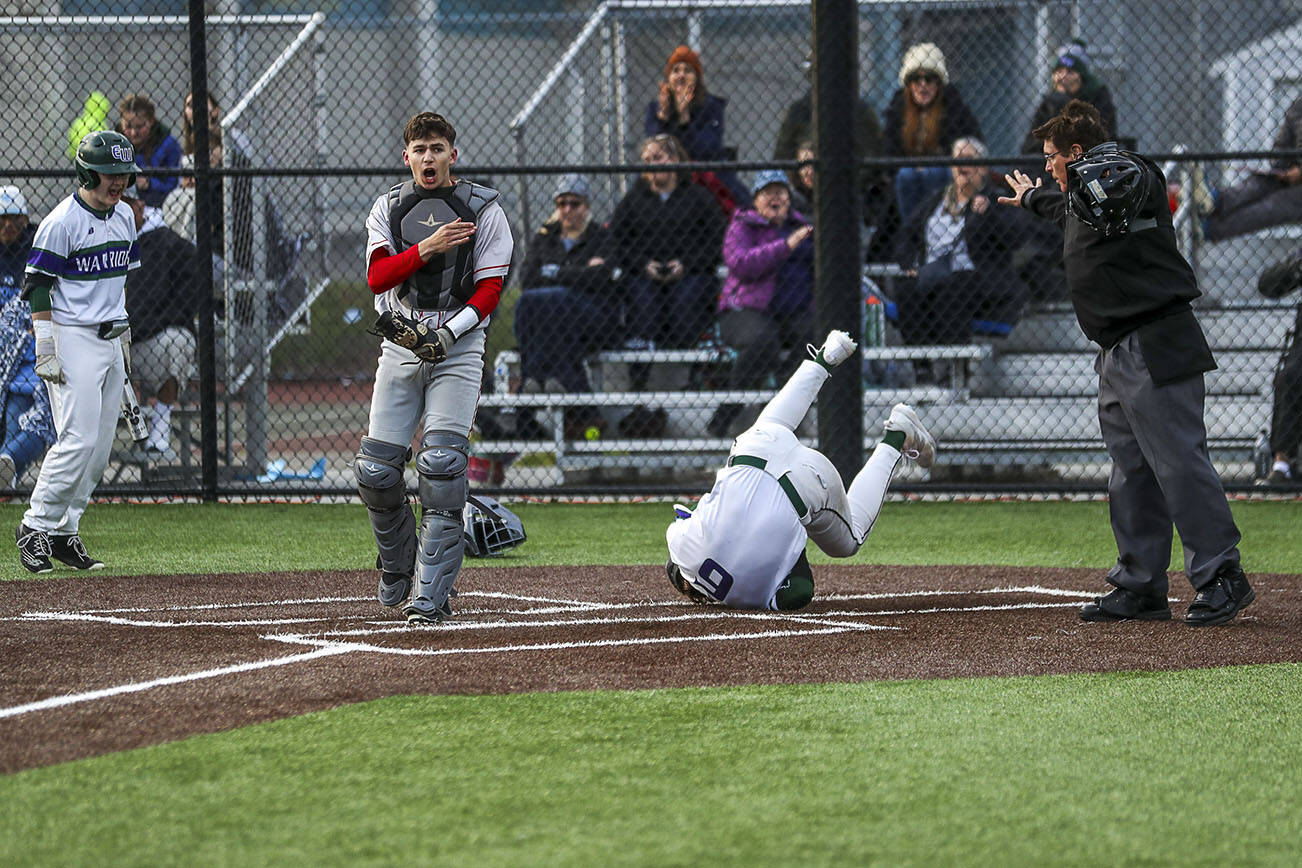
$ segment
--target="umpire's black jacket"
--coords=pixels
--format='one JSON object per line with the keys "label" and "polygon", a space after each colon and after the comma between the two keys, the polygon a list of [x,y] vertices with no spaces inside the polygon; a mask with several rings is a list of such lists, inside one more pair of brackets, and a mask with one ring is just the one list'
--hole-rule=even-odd
{"label": "umpire's black jacket", "polygon": [[1166,181],[1160,169],[1151,161],[1140,158],[1148,171],[1149,197],[1137,220],[1152,219],[1157,225],[1109,237],[1087,225],[1068,212],[1065,194],[1055,188],[1034,188],[1023,195],[1022,206],[1044,218],[1057,222],[1064,230],[1064,263],[1068,289],[1079,323],[1086,336],[1107,350],[1132,331],[1138,330],[1142,351],[1155,384],[1162,385],[1217,367],[1189,303],[1200,295],[1193,271],[1178,250],[1166,195]]}

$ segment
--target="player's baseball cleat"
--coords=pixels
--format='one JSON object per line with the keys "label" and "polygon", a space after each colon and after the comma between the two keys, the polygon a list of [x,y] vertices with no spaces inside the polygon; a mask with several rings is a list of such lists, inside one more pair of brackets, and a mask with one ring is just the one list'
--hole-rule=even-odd
{"label": "player's baseball cleat", "polygon": [[51,572],[53,568],[50,557],[51,547],[49,535],[44,532],[32,529],[20,523],[15,532],[16,542],[20,555],[22,566],[31,572],[39,574]]}
{"label": "player's baseball cleat", "polygon": [[409,625],[415,626],[437,624],[450,617],[452,613],[449,605],[446,600],[443,605],[431,610],[410,604],[403,609]]}
{"label": "player's baseball cleat", "polygon": [[900,453],[914,460],[922,467],[926,468],[932,466],[935,457],[936,441],[923,424],[913,409],[905,404],[901,403],[894,406],[888,419],[884,424],[885,431],[905,432],[906,438]]}
{"label": "player's baseball cleat", "polygon": [[844,331],[834,330],[829,333],[822,346],[815,352],[811,345],[810,350],[815,360],[829,370],[839,365],[851,356],[857,348],[857,343]]}
{"label": "player's baseball cleat", "polygon": [[1240,564],[1225,564],[1218,571],[1212,582],[1200,589],[1187,611],[1185,622],[1191,626],[1212,626],[1227,623],[1255,600],[1255,593],[1248,582]]}
{"label": "player's baseball cleat", "polygon": [[1119,587],[1085,605],[1079,611],[1080,620],[1091,622],[1116,622],[1141,620],[1145,621],[1170,620],[1171,612],[1165,597],[1140,594],[1127,589]]}
{"label": "player's baseball cleat", "polygon": [[410,594],[412,583],[411,577],[396,573],[384,572],[381,577],[378,584],[378,600],[383,606],[392,608],[400,605],[407,599]]}
{"label": "player's baseball cleat", "polygon": [[49,535],[50,547],[52,557],[78,570],[97,570],[105,568],[103,562],[89,556],[79,535]]}

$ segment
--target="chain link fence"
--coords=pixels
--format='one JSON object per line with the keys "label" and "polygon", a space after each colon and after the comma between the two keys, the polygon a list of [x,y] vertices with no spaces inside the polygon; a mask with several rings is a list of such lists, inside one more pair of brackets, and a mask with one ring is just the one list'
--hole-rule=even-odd
{"label": "chain link fence", "polygon": [[[332,3],[208,2],[199,53],[181,0],[8,3],[0,20],[0,55],[11,73],[0,86],[8,133],[0,144],[6,390],[0,488],[27,493],[54,433],[41,382],[32,375],[26,306],[18,297],[31,229],[76,188],[70,158],[84,132],[113,128],[131,137],[142,167],[141,266],[127,286],[138,357],[134,377],[150,430],[138,443],[121,427],[100,492],[209,496],[339,494],[356,490],[351,463],[367,430],[379,348],[368,271],[367,216],[377,198],[405,179],[402,128],[417,111],[439,111],[456,127],[456,175],[497,190],[515,240],[511,271],[487,332],[470,473],[476,489],[539,493],[703,491],[731,444],[830,326],[849,330],[863,346],[849,373],[862,388],[862,412],[825,395],[798,432],[812,444],[834,437],[858,454],[872,448],[893,403],[913,403],[942,444],[935,468],[901,472],[903,488],[1101,490],[1109,468],[1096,420],[1095,349],[1078,327],[1063,278],[1061,230],[997,201],[1014,166],[1051,183],[1034,129],[1074,96],[1094,104],[1122,145],[1154,157],[1164,169],[1176,235],[1204,293],[1195,306],[1220,367],[1206,376],[1208,449],[1229,486],[1284,481],[1302,435],[1302,350],[1287,350],[1298,323],[1302,238],[1302,4],[1295,0],[859,2],[843,19],[858,34],[858,107],[831,127],[856,143],[861,216],[819,210],[814,46],[811,4],[762,0],[340,0]],[[857,225],[859,275],[837,281],[816,272],[818,234]],[[195,172],[194,64],[206,71],[210,173]],[[858,315],[832,322],[831,307]]]}

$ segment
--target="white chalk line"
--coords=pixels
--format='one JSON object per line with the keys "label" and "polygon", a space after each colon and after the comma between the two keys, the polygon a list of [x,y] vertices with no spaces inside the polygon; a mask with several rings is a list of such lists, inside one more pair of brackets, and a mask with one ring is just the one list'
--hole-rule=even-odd
{"label": "white chalk line", "polygon": [[[830,634],[849,632],[854,628],[828,627],[827,628],[796,630],[774,630],[755,633],[727,633],[677,637],[655,637],[528,644],[467,648],[426,649],[384,647],[363,643],[336,643],[353,650],[404,656],[445,656],[463,654],[502,653],[608,647],[716,641],[732,641]],[[260,638],[292,644],[315,646],[321,644],[321,640],[289,634],[265,634]],[[856,629],[890,629],[867,626]],[[433,630],[441,630],[441,625],[427,628]]]}
{"label": "white chalk line", "polygon": [[261,661],[242,663],[224,667],[165,677],[143,682],[130,683],[81,693],[50,697],[39,701],[0,709],[0,719],[14,717],[29,713],[127,694],[146,691],[162,687],[286,665],[290,665],[341,654],[351,653],[356,649],[348,645],[323,642],[314,651]]}
{"label": "white chalk line", "polygon": [[[831,621],[827,618],[1067,607],[1075,603],[1024,603],[1007,605],[864,612],[852,611],[822,613],[814,615],[738,612],[724,609],[679,616],[661,616],[657,618],[618,618],[570,619],[574,623],[662,623],[670,621],[724,617],[730,620],[779,619],[817,626],[746,633],[720,633],[681,637],[650,637],[494,646],[475,648],[405,649],[313,638],[302,634],[261,634],[261,639],[314,647],[313,652],[234,665],[56,697],[0,709],[0,719],[172,685],[315,660],[324,657],[360,651],[406,656],[443,656],[461,654],[504,653],[712,641],[734,641],[879,630],[900,630],[889,626]],[[202,622],[142,621],[90,613],[42,612],[25,614],[4,620],[78,620],[130,626],[162,627],[230,626],[271,626],[330,620],[338,618]],[[477,595],[501,599],[554,604],[520,613],[530,615],[568,611],[614,610],[653,607],[667,604],[654,601],[627,603],[602,603],[522,596],[498,592],[468,592],[466,596]],[[827,595],[822,599],[841,600],[1002,593],[1041,593],[1060,596],[1091,597],[1089,593],[1030,586],[962,591],[903,592],[893,594]],[[260,601],[243,604],[202,604],[186,606],[100,610],[106,612],[182,611],[313,603],[370,601],[370,597],[338,597],[276,602]],[[526,626],[564,626],[566,621],[551,620],[534,622],[499,621],[500,628]],[[359,636],[412,630],[405,625],[387,625],[373,631],[355,631]],[[476,625],[452,622],[430,628],[441,631],[473,629]],[[685,605],[679,600],[667,605]]]}

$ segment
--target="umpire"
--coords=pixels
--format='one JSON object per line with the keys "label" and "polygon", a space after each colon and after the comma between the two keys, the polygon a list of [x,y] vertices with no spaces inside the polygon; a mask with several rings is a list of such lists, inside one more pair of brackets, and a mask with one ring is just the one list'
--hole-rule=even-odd
{"label": "umpire", "polygon": [[1098,412],[1101,432],[1113,464],[1108,487],[1111,522],[1119,556],[1106,578],[1116,588],[1082,607],[1079,617],[1086,621],[1169,620],[1167,596],[1173,522],[1184,545],[1186,575],[1197,592],[1184,620],[1193,627],[1227,623],[1255,597],[1240,565],[1239,534],[1206,448],[1203,374],[1216,366],[1190,302],[1200,295],[1193,271],[1177,249],[1161,171],[1151,160],[1120,150],[1110,141],[1097,108],[1074,99],[1056,116],[1033,131],[1059,190],[1047,189],[1017,169],[1008,180],[1014,195],[998,201],[1025,208],[1064,227],[1064,260],[1068,289],[1082,331],[1101,348],[1094,365],[1099,377]]}

